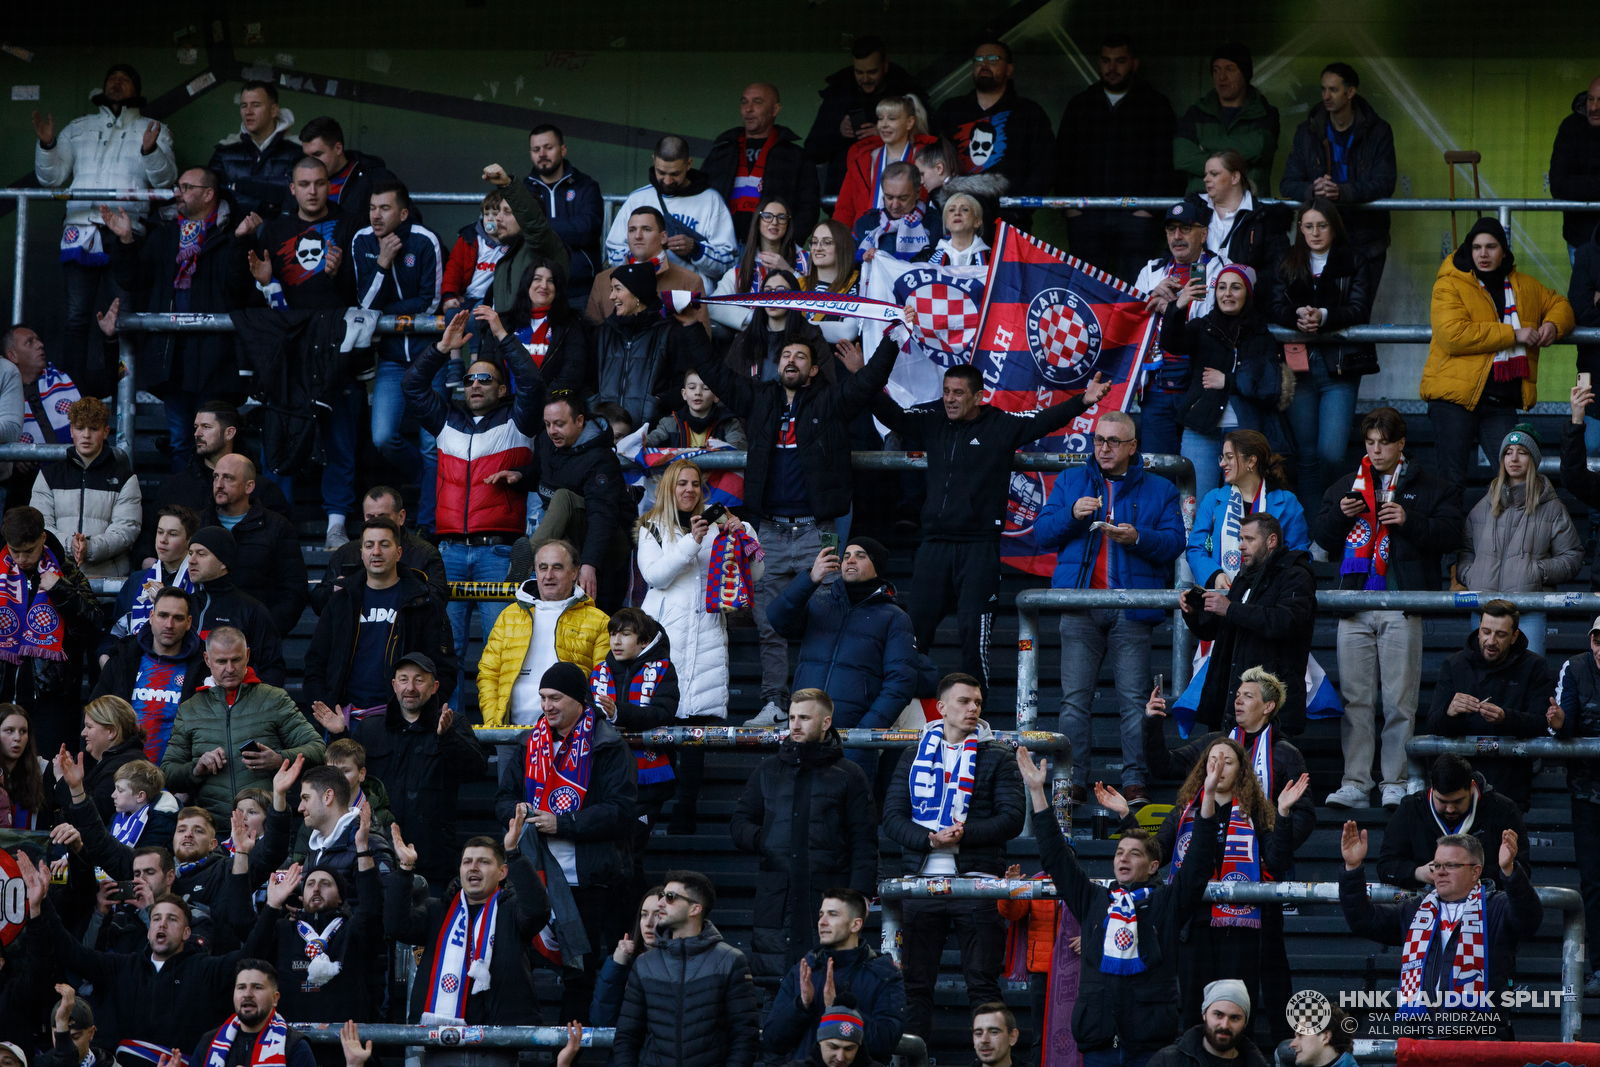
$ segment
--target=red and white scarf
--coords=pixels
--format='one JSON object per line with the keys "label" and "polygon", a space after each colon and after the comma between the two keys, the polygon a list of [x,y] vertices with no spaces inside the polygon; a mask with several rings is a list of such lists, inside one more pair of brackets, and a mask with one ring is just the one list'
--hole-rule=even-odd
{"label": "red and white scarf", "polygon": [[[1526,346],[1514,341],[1510,347],[1498,350],[1493,356],[1492,369],[1494,380],[1501,382],[1527,377],[1530,371]],[[1504,309],[1500,321],[1515,330],[1522,327],[1516,304],[1514,291],[1508,275],[1504,284]],[[1480,280],[1480,287],[1487,289]]]}
{"label": "red and white scarf", "polygon": [[1367,574],[1364,589],[1378,591],[1387,590],[1387,565],[1390,553],[1390,531],[1377,520],[1377,513],[1387,497],[1399,483],[1405,469],[1404,456],[1391,475],[1381,476],[1373,471],[1370,456],[1364,456],[1350,490],[1362,496],[1367,509],[1356,521],[1347,536],[1341,574]]}
{"label": "red and white scarf", "polygon": [[[656,274],[659,275],[667,267],[667,254],[665,250],[647,261],[652,264]],[[627,257],[626,262],[630,264],[646,261],[637,258],[630,253]]]}
{"label": "red and white scarf", "polygon": [[745,532],[742,525],[735,525],[718,534],[712,548],[707,577],[705,609],[707,615],[730,613],[750,607],[753,602],[753,580],[751,574],[752,563],[763,556],[758,543]]}
{"label": "red and white scarf", "polygon": [[550,326],[549,307],[532,309],[530,313],[530,324],[517,332],[517,336],[533,360],[536,366],[541,368],[549,350]]}
{"label": "red and white scarf", "polygon": [[194,221],[179,217],[179,244],[176,260],[177,268],[174,283],[174,289],[185,290],[190,288],[203,244],[210,231],[217,224],[218,214],[214,209],[204,220]]}
{"label": "red and white scarf", "polygon": [[1450,937],[1459,927],[1459,934],[1444,991],[1476,994],[1480,999],[1487,989],[1486,972],[1486,935],[1484,923],[1483,888],[1480,882],[1465,899],[1456,924],[1449,924],[1443,921],[1443,907],[1435,890],[1430,891],[1418,905],[1402,947],[1398,1016],[1426,1015],[1427,1007],[1419,1002],[1424,995],[1434,991],[1421,989],[1426,957],[1435,933],[1443,931],[1446,946]]}
{"label": "red and white scarf", "polygon": [[458,891],[452,901],[436,940],[434,962],[429,979],[429,990],[423,1006],[424,1015],[464,1020],[467,1000],[471,993],[487,991],[491,984],[490,968],[494,949],[494,932],[500,894],[498,888],[480,908],[476,921],[469,924],[469,908],[464,893]]}
{"label": "red and white scarf", "polygon": [[[288,1026],[282,1016],[275,1011],[267,1024],[258,1035],[250,1035],[253,1040],[249,1062],[250,1067],[285,1067]],[[206,1067],[225,1067],[235,1039],[239,1034],[239,1017],[235,1014],[218,1030],[209,1049]]]}
{"label": "red and white scarf", "polygon": [[14,560],[10,548],[0,549],[0,659],[16,665],[27,656],[60,661],[66,658],[64,649],[65,627],[59,613],[52,603],[49,592],[42,588],[42,580],[46,574],[55,574],[58,580],[64,580],[61,568],[52,550],[46,547],[37,569],[41,585],[29,601],[28,580]]}
{"label": "red and white scarf", "polygon": [[752,161],[748,153],[746,135],[741,132],[738,139],[737,157],[738,162],[728,209],[733,213],[756,212],[760,206],[760,196],[768,154],[778,139],[775,128],[768,136]]}
{"label": "red and white scarf", "polygon": [[[1259,840],[1249,815],[1235,798],[1232,803],[1217,880],[1225,882],[1259,882],[1270,879],[1263,871],[1260,860]],[[1261,928],[1260,907],[1255,905],[1236,905],[1217,900],[1211,907],[1210,926]],[[1168,882],[1174,882],[1183,863],[1192,840],[1197,796],[1189,802],[1180,819]]]}

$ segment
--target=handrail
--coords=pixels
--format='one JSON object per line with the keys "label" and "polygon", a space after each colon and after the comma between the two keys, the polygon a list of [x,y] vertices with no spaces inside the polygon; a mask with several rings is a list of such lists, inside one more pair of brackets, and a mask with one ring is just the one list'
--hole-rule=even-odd
{"label": "handrail", "polygon": [[1473,758],[1574,759],[1600,759],[1600,737],[1570,738],[1536,737],[1524,738],[1489,735],[1450,737],[1435,735],[1415,735],[1406,742],[1408,773],[1407,792],[1418,793],[1427,788],[1427,772],[1423,762],[1424,758],[1450,754]]}
{"label": "handrail", "polygon": [[[953,878],[902,878],[881,880],[878,887],[882,906],[882,951],[899,961],[903,931],[901,906],[904,900],[937,898],[1034,900],[1057,899],[1056,887],[1051,879]],[[1561,1041],[1578,1041],[1581,1032],[1583,967],[1586,930],[1582,896],[1575,888],[1540,886],[1536,888],[1541,904],[1563,911]],[[1256,904],[1294,902],[1333,904],[1339,903],[1339,882],[1211,882],[1204,891],[1206,900]],[[1410,895],[1397,887],[1378,883],[1367,883],[1369,899],[1392,903]]]}

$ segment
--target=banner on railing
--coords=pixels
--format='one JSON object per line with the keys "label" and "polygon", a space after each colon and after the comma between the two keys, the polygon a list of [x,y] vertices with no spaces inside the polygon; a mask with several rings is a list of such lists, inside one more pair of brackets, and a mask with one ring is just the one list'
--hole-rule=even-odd
{"label": "banner on railing", "polygon": [[[649,509],[654,500],[657,477],[663,469],[678,458],[692,459],[710,452],[731,450],[732,446],[719,441],[697,449],[646,447],[643,440],[651,428],[645,424],[617,443],[617,453],[637,465],[625,468],[624,479],[631,486],[644,486],[645,495],[640,504],[640,514]],[[708,504],[721,504],[727,508],[737,508],[743,504],[743,470],[705,470],[704,500]]]}

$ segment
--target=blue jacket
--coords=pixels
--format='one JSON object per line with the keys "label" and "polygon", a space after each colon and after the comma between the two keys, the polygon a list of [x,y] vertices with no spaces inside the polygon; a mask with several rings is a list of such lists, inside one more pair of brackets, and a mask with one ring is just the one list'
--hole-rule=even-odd
{"label": "blue jacket", "polygon": [[910,617],[893,601],[893,587],[886,583],[859,604],[852,605],[840,580],[825,583],[820,590],[807,570],[802,570],[767,608],[768,620],[782,637],[801,640],[800,656],[793,680],[793,689],[820,688],[835,701],[834,723],[836,727],[888,728],[917,693],[918,658]]}
{"label": "blue jacket", "polygon": [[785,974],[762,1030],[762,1045],[776,1062],[810,1060],[824,1009],[823,990],[829,956],[833,957],[835,987],[840,992],[850,991],[866,1026],[866,1049],[876,1063],[887,1064],[903,1033],[906,998],[902,974],[892,958],[863,943],[853,950],[815,950],[806,956],[815,995],[809,1008],[799,999],[799,963]]}
{"label": "blue jacket", "polygon": [[[624,998],[628,979],[632,970],[632,961],[628,964],[618,964],[611,954],[606,954],[596,979],[590,1011],[590,1025],[598,1027],[614,1027]],[[636,952],[648,951],[644,945],[636,945]]]}
{"label": "blue jacket", "polygon": [[[396,231],[404,244],[386,270],[378,267],[379,240],[369,226],[358,231],[350,243],[356,275],[357,298],[361,307],[380,310],[383,314],[420,316],[437,314],[441,298],[443,271],[446,259],[437,236],[424,226],[406,221]],[[379,343],[380,359],[404,364],[434,345],[434,338],[407,334],[383,336]]]}
{"label": "blue jacket", "polygon": [[[1176,487],[1165,478],[1147,475],[1142,466],[1142,457],[1135,455],[1113,498],[1114,520],[1134,525],[1140,537],[1129,547],[1111,541],[1107,555],[1107,583],[1111,588],[1158,589],[1168,586],[1168,567],[1184,549],[1184,531]],[[1054,588],[1087,588],[1104,533],[1091,528],[1095,521],[1105,521],[1106,480],[1098,465],[1092,462],[1060,473],[1033,529],[1040,549],[1057,552],[1057,565],[1051,580]],[[1100,497],[1103,506],[1084,520],[1073,518],[1073,503],[1085,496]],[[1130,621],[1159,621],[1164,614],[1154,609],[1128,612]]]}
{"label": "blue jacket", "polygon": [[[1222,569],[1220,564],[1221,552],[1218,535],[1223,524],[1231,487],[1224,485],[1208,493],[1200,504],[1187,542],[1187,558],[1195,583],[1209,589],[1213,579]],[[1267,489],[1265,511],[1279,520],[1283,530],[1284,549],[1309,551],[1311,546],[1308,528],[1302,508],[1293,492],[1285,489]]]}
{"label": "blue jacket", "polygon": [[524,178],[524,183],[545,209],[551,228],[569,250],[568,293],[576,308],[587,302],[594,278],[600,267],[604,206],[601,188],[596,180],[567,163],[563,177],[551,187],[531,173]]}

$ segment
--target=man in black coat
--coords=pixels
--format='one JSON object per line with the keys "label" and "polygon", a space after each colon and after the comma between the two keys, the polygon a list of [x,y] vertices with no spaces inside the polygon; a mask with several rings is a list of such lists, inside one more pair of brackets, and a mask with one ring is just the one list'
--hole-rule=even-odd
{"label": "man in black coat", "polygon": [[[537,440],[537,490],[545,506],[545,514],[534,534],[535,545],[554,539],[567,540],[580,549],[578,585],[608,614],[622,607],[629,575],[627,560],[631,545],[629,536],[632,501],[623,478],[611,425],[603,416],[586,416],[572,394],[548,400],[544,406],[544,431]],[[489,477],[523,482],[532,488],[532,465],[517,472],[501,472]]]}
{"label": "man in black coat", "polygon": [[202,526],[228,526],[237,547],[237,567],[230,567],[242,588],[266,605],[281,636],[293,632],[308,602],[306,567],[294,526],[281,516],[249,501],[258,481],[254,462],[236,453],[221,458],[216,465],[212,506],[202,513]]}
{"label": "man in black coat", "polygon": [[244,633],[251,653],[251,665],[260,679],[267,684],[282,687],[286,678],[282,639],[266,605],[236,586],[230,571],[238,564],[238,551],[232,536],[226,529],[216,525],[200,528],[191,539],[189,554],[189,574],[197,586],[192,598],[195,614],[192,629],[204,638],[212,629],[230,625]]}
{"label": "man in black coat", "polygon": [[401,530],[390,518],[378,517],[366,520],[357,535],[365,573],[341,577],[318,622],[305,658],[304,695],[321,721],[338,715],[330,709],[370,710],[386,706],[392,694],[391,678],[403,655],[418,651],[433,658],[438,667],[441,699],[448,699],[454,691],[458,666],[444,604],[430,590],[422,573],[401,566]]}
{"label": "man in black coat", "polygon": [[818,94],[822,100],[804,146],[809,161],[826,167],[822,188],[823,195],[837,196],[844,180],[849,149],[860,139],[876,134],[876,105],[886,96],[902,96],[914,90],[916,86],[907,70],[890,61],[885,42],[876,35],[860,35],[851,42],[852,65],[830,74]]}
{"label": "man in black coat", "polygon": [[[976,677],[957,673],[941,679],[938,704],[942,719],[925,729],[917,746],[905,750],[889,787],[880,832],[902,848],[902,873],[907,877],[974,875],[1001,878],[1007,867],[1006,844],[1024,828],[1023,787],[1011,752],[982,720],[983,695]],[[934,988],[947,935],[953,927],[957,937],[970,1007],[1002,999],[998,981],[1004,956],[1005,924],[991,900],[938,899],[905,901],[903,912],[907,1032],[931,1038]],[[971,794],[956,790],[957,779],[971,776]]]}
{"label": "man in black coat", "polygon": [[200,636],[194,627],[193,603],[188,595],[169,586],[156,595],[147,625],[115,642],[90,699],[111,695],[130,702],[146,736],[146,746],[155,745],[154,761],[158,764],[179,705],[190,698],[208,674]]}
{"label": "man in black coat", "polygon": [[432,657],[418,651],[402,654],[394,668],[391,695],[383,715],[370,715],[347,726],[343,714],[329,713],[325,706],[312,709],[331,741],[350,732],[365,750],[366,772],[383,783],[395,822],[405,829],[417,856],[416,870],[442,891],[456,871],[455,818],[460,785],[481,779],[487,769],[486,755],[472,735],[468,718],[442,705],[437,669]]}
{"label": "man in black coat", "polygon": [[1203,1021],[1187,1030],[1173,1043],[1157,1052],[1148,1060],[1147,1067],[1212,1067],[1220,1063],[1235,1064],[1239,1067],[1268,1067],[1269,1060],[1246,1034],[1250,1022],[1251,1004],[1244,984],[1235,978],[1208,983],[1203,998],[1205,1004]]}
{"label": "man in black coat", "polygon": [[[930,133],[951,138],[959,152],[962,174],[996,173],[1007,178],[1010,196],[1047,196],[1053,179],[1055,134],[1049,117],[1038,103],[1019,95],[1013,81],[1015,70],[1011,48],[999,40],[987,40],[972,50],[972,91],[946,99],[930,118]],[[1003,209],[1000,216],[1017,227],[1029,228],[1033,211],[1026,209]]]}
{"label": "man in black coat", "polygon": [[[1497,850],[1505,830],[1517,834],[1516,864],[1526,877],[1531,877],[1529,842],[1522,813],[1511,799],[1489,787],[1466,759],[1447,753],[1436,758],[1429,771],[1429,789],[1406,796],[1385,828],[1377,866],[1379,880],[1411,891],[1435,884],[1431,866],[1439,837],[1454,834],[1465,834],[1479,839],[1486,851]],[[1486,873],[1496,889],[1507,889],[1505,876],[1496,868]]]}
{"label": "man in black coat", "polygon": [[[299,140],[304,154],[320,160],[325,166],[329,179],[329,200],[362,225],[367,223],[372,188],[381,182],[398,180],[381,157],[345,147],[343,127],[330,116],[319,116],[306,122],[300,131]],[[414,206],[410,209],[413,221],[422,222],[421,213]]]}
{"label": "man in black coat", "polygon": [[[1174,195],[1182,188],[1172,162],[1172,141],[1177,119],[1170,101],[1139,74],[1140,61],[1127,34],[1111,33],[1102,39],[1098,57],[1100,80],[1071,98],[1062,116],[1056,142],[1055,190],[1059,195],[1079,197],[1150,197]],[[1071,253],[1133,284],[1146,260],[1155,253],[1161,221],[1158,213],[1067,209]]]}
{"label": "man in black coat", "polygon": [[[1557,199],[1592,202],[1600,199],[1600,78],[1596,78],[1573,99],[1570,113],[1561,122],[1554,142],[1549,169],[1550,196]],[[1571,250],[1583,244],[1600,222],[1600,212],[1565,212],[1563,216],[1563,237]]]}
{"label": "man in black coat", "polygon": [[1397,168],[1392,128],[1357,91],[1360,78],[1346,62],[1332,62],[1321,73],[1321,102],[1296,129],[1280,184],[1280,196],[1305,203],[1318,196],[1331,200],[1339,210],[1351,244],[1368,258],[1373,291],[1380,282],[1390,241],[1390,213],[1359,208],[1346,212],[1345,207],[1394,196]]}
{"label": "man in black coat", "polygon": [[289,176],[294,164],[304,156],[300,143],[288,132],[293,123],[293,114],[279,107],[277,87],[270,81],[251,80],[244,83],[239,94],[240,131],[220,140],[206,168],[222,175],[240,210],[264,217],[276,215],[289,200]]}
{"label": "man in black coat", "polygon": [[[405,526],[407,514],[399,490],[379,484],[370,489],[362,500],[363,521],[375,518],[387,518],[400,529],[400,567],[425,574],[428,589],[442,604],[449,604],[449,585],[441,555],[437,547]],[[358,575],[364,572],[360,539],[352,539],[331,553],[321,582],[309,589],[311,608],[320,615],[326,607],[339,578]]]}
{"label": "man in black coat", "polygon": [[1305,674],[1316,607],[1316,581],[1307,552],[1282,548],[1282,529],[1275,517],[1263,511],[1247,516],[1241,524],[1240,545],[1243,567],[1232,586],[1225,590],[1187,589],[1180,599],[1185,624],[1198,639],[1213,641],[1206,678],[1195,719],[1226,732],[1234,729],[1234,704],[1243,671],[1258,666],[1283,682],[1287,691],[1276,719],[1287,735],[1296,736],[1305,729]]}
{"label": "man in black coat", "polygon": [[701,165],[713,188],[729,206],[736,239],[742,243],[748,239],[752,217],[767,197],[780,197],[788,204],[791,215],[788,232],[804,247],[816,225],[820,206],[815,164],[807,160],[796,132],[775,123],[782,108],[777,87],[760,81],[745,88],[740,99],[742,125],[720,133]]}
{"label": "man in black coat", "polygon": [[[220,177],[214,172],[197,166],[181,173],[177,186],[179,218],[154,228],[140,246],[134,243],[133,222],[122,209],[100,208],[103,222],[119,240],[107,242],[116,283],[129,294],[126,310],[158,313],[226,313],[251,301],[253,287],[242,244],[235,237],[236,220],[230,219],[229,206],[221,202]],[[245,390],[237,371],[232,332],[150,332],[145,334],[136,364],[136,384],[163,397],[171,437],[173,465],[181,469],[194,453],[188,427],[199,401],[244,395]]]}
{"label": "man in black coat", "polygon": [[[1596,617],[1589,634],[1589,651],[1575,655],[1561,666],[1556,694],[1562,714],[1557,736],[1564,738],[1600,738],[1600,617]],[[1575,839],[1580,842],[1593,842],[1600,833],[1600,759],[1567,760],[1567,777]],[[1600,961],[1600,884],[1600,849],[1579,846],[1575,851],[1584,903],[1588,941],[1588,960]],[[1585,978],[1585,996],[1600,996],[1600,976],[1592,970]]]}
{"label": "man in black coat", "polygon": [[[636,814],[637,764],[619,732],[593,706],[586,673],[574,663],[558,662],[543,674],[539,690],[544,716],[514,758],[503,758],[495,809],[497,820],[519,826],[525,817],[530,830],[529,848],[536,842],[555,911],[554,923],[564,965],[561,1016],[586,1021],[599,966],[623,931],[627,905],[619,893],[633,874],[629,851]],[[587,781],[581,781],[578,747],[588,745]]]}
{"label": "man in black coat", "polygon": [[[1536,737],[1556,733],[1565,722],[1560,706],[1554,699],[1555,677],[1544,657],[1528,649],[1527,637],[1519,631],[1520,612],[1506,600],[1491,600],[1484,604],[1478,628],[1468,636],[1464,649],[1447,657],[1441,665],[1429,711],[1418,732],[1452,737],[1491,735],[1514,737]],[[1524,813],[1531,806],[1532,761],[1525,758],[1499,758],[1490,760],[1482,771],[1486,783],[1513,800]]]}
{"label": "man in black coat", "polygon": [[782,975],[816,945],[816,914],[825,889],[844,885],[866,895],[875,893],[877,878],[877,816],[870,783],[859,765],[845,758],[842,743],[832,724],[833,701],[821,689],[801,689],[791,698],[788,733],[776,755],[764,759],[748,780],[728,830],[737,849],[761,855],[753,922],[752,963],[757,975]]}
{"label": "man in black coat", "polygon": [[[278,970],[266,960],[246,957],[238,960],[230,984],[233,1012],[225,1022],[202,1035],[191,1054],[191,1061],[217,1067],[253,1067],[272,1045],[271,1028],[286,1024],[278,1008],[281,997]],[[286,1067],[314,1067],[316,1060],[309,1041],[293,1027],[283,1026],[281,1056]],[[226,1045],[226,1051],[218,1058],[218,1045]],[[293,974],[284,976],[286,985],[293,982]]]}

